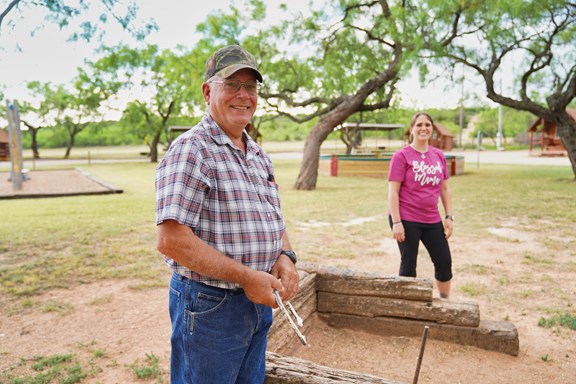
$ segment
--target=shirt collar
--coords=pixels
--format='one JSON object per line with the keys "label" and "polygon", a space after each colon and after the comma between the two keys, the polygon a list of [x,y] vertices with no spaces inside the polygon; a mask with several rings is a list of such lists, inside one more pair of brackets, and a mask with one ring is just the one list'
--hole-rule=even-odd
{"label": "shirt collar", "polygon": [[[208,132],[216,144],[221,145],[228,145],[232,148],[237,149],[237,148],[232,142],[228,135],[225,132],[212,117],[208,112],[202,120],[201,124]],[[242,135],[244,140],[246,144],[246,157],[249,158],[253,156],[258,156],[260,153],[260,148],[247,132],[243,131]]]}

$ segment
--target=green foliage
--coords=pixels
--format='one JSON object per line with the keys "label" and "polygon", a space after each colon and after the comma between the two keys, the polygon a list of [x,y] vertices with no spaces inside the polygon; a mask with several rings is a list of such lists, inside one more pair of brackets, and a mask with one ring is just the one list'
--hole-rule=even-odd
{"label": "green foliage", "polygon": [[[138,1],[123,2],[115,0],[107,0],[99,2],[41,0],[32,2],[26,1],[15,1],[8,5],[4,5],[0,10],[3,16],[0,20],[0,29],[5,26],[12,27],[17,24],[21,17],[25,17],[31,7],[40,7],[45,10],[45,20],[50,23],[55,23],[61,28],[71,28],[71,35],[69,39],[73,41],[79,40],[88,41],[102,39],[107,29],[105,26],[111,21],[118,24],[131,35],[138,40],[143,40],[150,32],[159,29],[153,20],[148,20],[138,17]],[[29,32],[33,35],[42,29],[42,25]]]}
{"label": "green foliage", "polygon": [[139,379],[147,379],[156,378],[160,376],[162,372],[159,366],[159,359],[152,353],[148,354],[147,352],[145,360],[142,364],[139,361],[135,361],[130,367],[137,377]]}
{"label": "green foliage", "polygon": [[62,314],[69,312],[73,309],[72,305],[68,303],[62,303],[54,300],[50,300],[46,302],[40,308],[42,312],[58,312]]}
{"label": "green foliage", "polygon": [[[576,126],[565,113],[565,109],[576,97],[573,85],[576,79],[576,51],[572,48],[576,37],[576,16],[574,4],[569,0],[524,0],[506,1],[494,0],[465,2],[456,0],[449,1],[427,0],[429,19],[434,20],[426,34],[431,42],[425,47],[426,57],[452,72],[456,66],[461,65],[476,73],[485,85],[487,97],[496,103],[521,111],[528,111],[539,117],[555,120],[558,125],[558,133],[569,153],[574,153],[574,140],[570,140],[576,135]],[[494,137],[494,124],[490,123],[483,127],[488,137]],[[517,131],[517,126],[507,126],[511,131],[504,135]],[[508,83],[502,88],[502,79]]]}
{"label": "green foliage", "polygon": [[108,121],[91,124],[83,133],[77,136],[76,145],[79,147],[102,146],[142,145],[143,141],[131,131],[129,126],[122,122]]}
{"label": "green foliage", "polygon": [[538,325],[545,328],[551,328],[557,326],[565,327],[571,330],[576,331],[576,316],[569,314],[560,314],[552,317],[548,318],[541,317],[538,322]]}
{"label": "green foliage", "polygon": [[469,296],[474,297],[482,296],[482,295],[486,294],[487,290],[486,286],[480,283],[469,282],[464,284],[460,287],[461,292]]}
{"label": "green foliage", "polygon": [[[80,133],[101,117],[99,109],[107,96],[100,87],[89,83],[89,79],[81,70],[72,87],[61,85],[54,86],[49,83],[42,83],[35,81],[27,83],[28,88],[36,97],[40,98],[39,106],[34,106],[30,103],[24,102],[23,107],[24,115],[21,119],[28,128],[31,135],[30,139],[33,144],[33,138],[37,138],[40,133],[44,134],[47,126],[55,126],[65,133],[65,142],[66,150],[65,157],[68,157],[78,135]],[[39,119],[41,123],[34,125],[29,122],[29,117]],[[61,140],[56,142],[60,144]]]}
{"label": "green foliage", "polygon": [[22,377],[14,377],[7,375],[11,384],[48,384],[52,383],[67,384],[73,384],[82,382],[88,375],[79,363],[75,362],[72,354],[54,355],[46,357],[36,357],[32,359],[23,361],[22,364],[26,365],[32,363],[30,368],[38,373]]}
{"label": "green foliage", "polygon": [[[533,114],[528,112],[515,110],[507,107],[502,107],[502,131],[504,138],[514,138],[519,134],[527,132],[530,125],[534,122],[536,118]],[[495,142],[498,130],[499,112],[498,108],[485,110],[479,114],[475,124],[475,129],[470,133],[471,137],[476,137],[478,132],[482,132],[483,137],[490,138]]]}
{"label": "green foliage", "polygon": [[0,203],[3,212],[11,212],[12,220],[0,222],[0,235],[3,240],[2,257],[3,262],[0,268],[0,292],[25,298],[56,287],[63,287],[86,280],[106,279],[129,275],[134,278],[134,284],[139,284],[138,278],[150,284],[159,278],[158,271],[164,269],[154,249],[154,233],[149,231],[153,218],[154,164],[141,164],[105,167],[93,165],[90,170],[100,179],[123,188],[125,193],[102,196],[82,196],[63,198],[23,200]]}
{"label": "green foliage", "polygon": [[[241,9],[233,7],[225,13],[215,13],[204,23],[198,26],[198,31],[205,35],[200,44],[215,47],[238,42],[253,53],[260,62],[259,66],[265,78],[262,94],[265,100],[267,113],[290,115],[296,121],[308,121],[331,112],[347,98],[354,96],[365,99],[360,102],[365,105],[384,104],[391,89],[388,82],[382,80],[382,74],[392,66],[390,73],[392,78],[414,59],[412,54],[421,44],[421,36],[418,32],[420,24],[415,19],[414,9],[409,9],[399,2],[391,2],[387,15],[379,4],[373,3],[358,7],[355,1],[347,1],[317,5],[312,4],[307,15],[281,13],[279,23],[269,26],[258,22],[265,14],[265,1],[252,0]],[[370,86],[376,82],[381,85],[367,91],[358,92],[362,86]],[[357,113],[361,110],[359,105],[346,113]],[[401,40],[402,44],[392,45]]]}
{"label": "green foliage", "polygon": [[285,117],[280,117],[276,119],[270,119],[261,123],[259,130],[262,135],[263,140],[276,142],[293,141],[302,141],[307,137],[313,127],[314,121],[304,122],[306,123],[297,124]]}
{"label": "green foliage", "polygon": [[542,356],[541,355],[541,360],[544,362],[550,362],[552,360],[550,356],[548,355],[550,354],[546,354]]}
{"label": "green foliage", "polygon": [[42,371],[47,368],[49,368],[64,362],[70,362],[73,357],[70,353],[66,355],[55,355],[47,357],[42,357],[34,359],[34,363],[31,368],[36,371]]}
{"label": "green foliage", "polygon": [[[143,145],[142,139],[134,135],[125,122],[106,121],[104,122],[97,122],[90,125],[76,136],[75,147],[106,146]],[[66,146],[68,140],[68,136],[65,130],[61,127],[47,127],[37,132],[37,139],[40,149],[45,148],[61,148]],[[25,131],[22,138],[23,148],[31,148],[31,136],[29,131]]]}
{"label": "green foliage", "polygon": [[[478,229],[485,226],[481,223],[492,223],[494,217],[500,217],[502,212],[506,212],[506,217],[511,218],[521,217],[536,226],[541,226],[544,219],[554,223],[561,234],[567,224],[576,221],[576,212],[572,209],[566,209],[570,199],[574,192],[574,182],[569,182],[571,170],[567,167],[562,168],[506,165],[488,167],[484,166],[479,169],[467,165],[465,174],[459,177],[451,178],[450,183],[454,199],[454,206],[468,212],[466,216],[466,224],[459,221],[458,230],[463,231]],[[527,212],[526,194],[528,190],[532,196],[538,196],[539,204],[532,204]]]}
{"label": "green foliage", "polygon": [[[10,200],[0,201],[0,209],[10,220],[0,221],[0,237],[3,241],[0,250],[0,308],[15,315],[20,311],[41,311],[45,307],[33,299],[53,289],[112,279],[131,279],[131,288],[165,285],[167,270],[155,248],[154,205],[154,163],[93,164],[89,170],[95,177],[123,188],[125,193],[102,196],[78,196],[61,198]],[[304,261],[320,260],[327,254],[345,261],[354,260],[355,255],[383,256],[379,246],[387,232],[387,190],[383,179],[321,176],[319,187],[313,192],[298,191],[291,188],[300,167],[299,160],[276,160],[275,165],[282,201],[282,208],[292,242]],[[544,222],[547,231],[558,236],[573,237],[572,230],[576,215],[573,209],[569,209],[574,188],[569,167],[483,165],[481,169],[469,167],[464,175],[451,178],[450,183],[457,211],[459,236],[486,236],[487,228],[494,226],[494,217],[501,217],[504,211],[508,220],[517,221],[521,218],[522,224],[531,228],[541,228]],[[478,282],[459,286],[466,295],[477,297],[493,292],[491,288]],[[477,265],[465,266],[461,273],[481,274],[487,278],[497,275],[494,264],[490,268]],[[548,264],[524,264],[520,255],[514,267],[526,271],[526,283],[533,280],[533,267],[550,268]],[[530,212],[526,213],[526,191],[530,191],[542,203],[531,205]],[[574,270],[573,263],[556,264],[565,271]],[[359,218],[370,219],[359,225],[346,225]],[[60,305],[51,305],[52,309],[60,310]],[[512,279],[500,281],[507,286]]]}
{"label": "green foliage", "polygon": [[103,90],[107,94],[129,89],[133,93],[150,96],[134,99],[127,104],[122,117],[123,126],[135,137],[149,145],[154,162],[157,158],[157,146],[163,140],[166,144],[169,140],[168,129],[174,118],[184,115],[193,115],[195,103],[200,99],[200,82],[192,83],[191,79],[199,79],[199,68],[191,65],[196,59],[182,48],[171,50],[161,50],[153,44],[141,49],[134,49],[124,45],[119,45],[114,47],[106,47],[102,49],[104,56],[97,61],[89,63],[90,74],[84,74],[85,79],[89,79],[91,86]]}
{"label": "green foliage", "polygon": [[[145,144],[144,138],[148,138],[144,114],[140,113],[136,104],[131,104],[126,111],[121,121],[110,121],[96,122],[89,125],[76,136],[74,147],[141,145]],[[296,123],[285,116],[264,115],[253,118],[265,142],[303,141],[309,134],[317,120],[315,119],[301,123]],[[388,109],[386,110],[358,115],[349,120],[363,122],[404,124],[407,130],[410,119],[416,111],[403,109]],[[37,132],[37,140],[40,148],[58,148],[65,147],[69,139],[67,132],[63,127],[55,126],[47,126]],[[436,121],[446,126],[455,134],[460,128],[452,122],[459,116],[459,111],[451,110],[433,109],[429,111]],[[182,126],[194,126],[200,119],[196,117],[182,116],[170,118],[167,125]],[[390,132],[385,138],[397,140],[402,139],[405,131],[400,129]],[[31,148],[31,137],[30,132],[24,131],[23,140],[23,148]],[[366,137],[377,137],[383,135],[380,133],[366,133]],[[330,138],[339,140],[339,133],[335,131]]]}
{"label": "green foliage", "polygon": [[471,273],[475,275],[485,275],[491,273],[491,267],[485,265],[475,264],[466,264],[468,265],[464,265],[458,270],[465,272]]}

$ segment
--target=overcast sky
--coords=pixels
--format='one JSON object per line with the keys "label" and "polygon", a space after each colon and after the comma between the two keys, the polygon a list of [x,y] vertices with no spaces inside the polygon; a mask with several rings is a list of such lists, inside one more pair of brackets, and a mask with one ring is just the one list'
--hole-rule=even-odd
{"label": "overcast sky", "polygon": [[[25,81],[36,80],[58,84],[69,82],[76,74],[76,68],[82,65],[85,58],[92,58],[96,43],[66,42],[71,33],[70,28],[60,32],[59,28],[43,20],[43,14],[37,9],[26,9],[13,29],[4,26],[1,31],[0,40],[0,86],[4,85],[5,97],[11,100],[24,98],[26,94]],[[162,48],[171,48],[179,44],[191,47],[199,37],[195,32],[196,25],[204,20],[209,13],[229,6],[230,0],[189,1],[185,0],[139,0],[139,17],[145,19],[154,18],[159,27],[158,31],[153,33],[146,39],[146,43],[157,44]],[[414,77],[398,85],[402,97],[402,107],[421,109],[434,108],[454,108],[458,106],[461,93],[461,85],[456,83],[446,88],[446,83],[434,83],[422,89]],[[114,45],[130,38],[122,31],[113,29],[107,32],[105,43]],[[308,0],[292,0],[287,1],[294,10],[307,10]],[[267,0],[268,9],[274,10],[281,0]],[[3,11],[8,0],[0,0]],[[29,36],[31,31],[35,31],[33,36]]]}

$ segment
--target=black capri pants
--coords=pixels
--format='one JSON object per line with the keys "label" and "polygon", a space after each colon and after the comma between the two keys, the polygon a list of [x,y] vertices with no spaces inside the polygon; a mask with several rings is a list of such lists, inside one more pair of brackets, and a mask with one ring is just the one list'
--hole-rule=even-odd
{"label": "black capri pants", "polygon": [[[416,277],[417,258],[420,240],[430,255],[435,271],[435,279],[441,282],[446,282],[451,280],[453,276],[452,271],[452,260],[449,245],[444,233],[444,228],[442,222],[431,224],[401,220],[405,231],[405,242],[398,242],[401,257],[399,276]],[[392,227],[392,219],[389,217],[390,226]]]}

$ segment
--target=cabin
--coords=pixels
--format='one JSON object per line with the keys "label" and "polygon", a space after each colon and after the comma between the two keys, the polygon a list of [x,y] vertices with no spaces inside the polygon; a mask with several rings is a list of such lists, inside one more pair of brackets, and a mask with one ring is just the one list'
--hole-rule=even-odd
{"label": "cabin", "polygon": [[[438,123],[434,123],[432,136],[430,139],[429,144],[435,147],[444,151],[451,151],[454,146],[454,135],[450,132],[448,128]],[[409,127],[404,136],[406,143],[410,143],[411,139],[410,138],[410,130]]]}
{"label": "cabin", "polygon": [[[533,154],[537,154],[541,156],[563,156],[567,155],[567,151],[558,135],[556,123],[542,118],[539,118],[531,124],[528,130],[529,136],[529,153]],[[571,119],[576,122],[576,109],[567,109],[567,112]],[[540,147],[540,151],[538,154],[532,150],[536,147]]]}
{"label": "cabin", "polygon": [[8,133],[3,129],[0,129],[0,161],[9,161],[10,159],[9,137]]}

